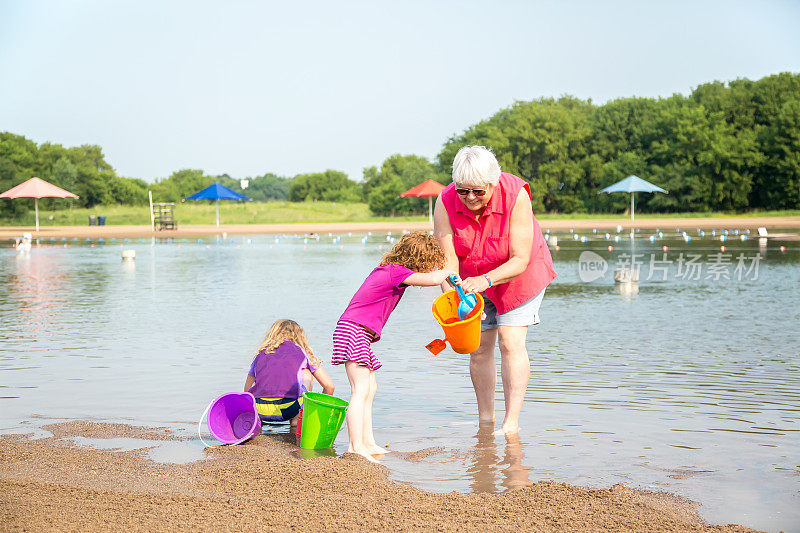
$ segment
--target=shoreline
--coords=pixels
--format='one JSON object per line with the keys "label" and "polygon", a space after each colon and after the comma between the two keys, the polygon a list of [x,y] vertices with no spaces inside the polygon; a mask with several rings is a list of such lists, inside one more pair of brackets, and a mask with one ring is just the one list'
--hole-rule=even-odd
{"label": "shoreline", "polygon": [[148,428],[117,424],[86,422],[65,422],[41,427],[53,436],[32,440],[29,435],[0,435],[0,516],[7,531],[75,529],[89,531],[124,528],[149,531],[250,529],[261,525],[273,530],[306,529],[324,531],[360,530],[517,531],[609,530],[658,531],[754,531],[739,525],[712,526],[702,521],[696,504],[674,495],[632,489],[620,484],[607,489],[582,488],[554,481],[541,481],[529,486],[500,493],[432,493],[388,480],[388,469],[353,454],[302,459],[288,435],[262,434],[242,445],[205,449],[206,459],[183,464],[155,463],[142,450],[120,451],[80,448],[69,437],[151,439],[155,445],[166,440],[186,441],[165,428]]}
{"label": "shoreline", "polygon": [[[315,233],[319,234],[336,233],[396,232],[420,230],[427,231],[434,229],[428,222],[381,222],[303,223],[281,224],[248,224],[215,226],[211,225],[192,225],[180,226],[175,230],[154,231],[147,225],[65,226],[41,226],[38,233],[32,226],[12,226],[0,227],[0,239],[13,239],[28,231],[36,238],[80,238],[145,237],[168,238],[198,237],[226,233],[230,235],[263,234],[298,234]],[[783,217],[649,218],[637,218],[634,224],[627,218],[621,217],[598,219],[540,220],[539,224],[543,230],[558,231],[615,230],[619,226],[628,231],[631,227],[642,229],[735,229],[756,231],[759,226],[772,230],[800,230],[800,216]]]}

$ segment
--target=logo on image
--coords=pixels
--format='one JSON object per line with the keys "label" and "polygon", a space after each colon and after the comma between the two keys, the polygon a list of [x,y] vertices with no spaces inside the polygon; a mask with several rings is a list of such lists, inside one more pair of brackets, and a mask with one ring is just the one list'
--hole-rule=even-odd
{"label": "logo on image", "polygon": [[600,278],[608,271],[608,263],[603,257],[596,253],[591,251],[583,251],[579,257],[578,268],[581,281],[586,282],[590,282]]}

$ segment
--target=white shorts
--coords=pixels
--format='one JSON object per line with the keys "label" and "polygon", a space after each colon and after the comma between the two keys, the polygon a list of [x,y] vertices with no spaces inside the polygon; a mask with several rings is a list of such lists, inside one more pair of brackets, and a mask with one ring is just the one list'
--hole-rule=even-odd
{"label": "white shorts", "polygon": [[484,312],[486,316],[481,323],[481,331],[485,331],[495,329],[499,326],[527,326],[539,324],[539,309],[543,299],[546,288],[528,301],[513,309],[503,314],[498,314],[496,307],[488,298],[484,297]]}

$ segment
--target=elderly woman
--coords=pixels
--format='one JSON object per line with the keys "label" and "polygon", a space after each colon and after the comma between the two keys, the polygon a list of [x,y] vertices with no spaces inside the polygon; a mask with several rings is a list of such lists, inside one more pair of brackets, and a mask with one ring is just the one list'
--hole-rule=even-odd
{"label": "elderly woman", "polygon": [[538,323],[538,313],[547,285],[556,277],[550,253],[532,209],[530,188],[525,181],[511,174],[503,173],[493,153],[483,146],[465,146],[456,154],[453,164],[453,182],[444,189],[437,200],[434,217],[435,233],[446,255],[446,269],[460,272],[464,291],[484,293],[486,315],[481,324],[482,335],[479,349],[470,355],[470,373],[477,400],[479,423],[495,423],[494,395],[497,382],[494,351],[499,336],[501,368],[505,404],[505,417],[501,430],[507,434],[518,432],[520,414],[530,374],[530,363],[526,347],[527,327]]}

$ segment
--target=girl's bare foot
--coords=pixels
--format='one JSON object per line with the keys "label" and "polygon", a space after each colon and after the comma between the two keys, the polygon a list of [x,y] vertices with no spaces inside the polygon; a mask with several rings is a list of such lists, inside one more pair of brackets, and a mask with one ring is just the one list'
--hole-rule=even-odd
{"label": "girl's bare foot", "polygon": [[361,456],[373,463],[378,463],[378,461],[374,458],[370,454],[369,450],[362,448],[357,449],[349,448],[347,453],[353,453]]}
{"label": "girl's bare foot", "polygon": [[390,451],[384,448],[377,445],[378,444],[374,444],[366,448],[370,454],[375,455],[381,455],[385,454],[390,453]]}

